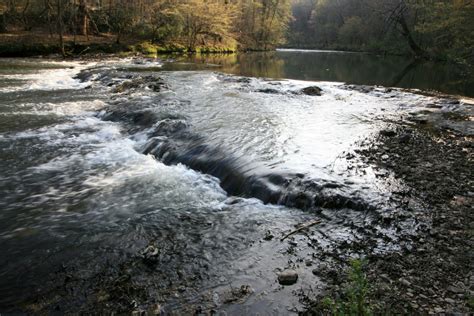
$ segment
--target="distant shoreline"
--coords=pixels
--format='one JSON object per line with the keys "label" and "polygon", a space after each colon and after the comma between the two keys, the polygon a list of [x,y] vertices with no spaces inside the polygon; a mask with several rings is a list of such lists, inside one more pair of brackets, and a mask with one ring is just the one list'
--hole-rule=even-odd
{"label": "distant shoreline", "polygon": [[302,48],[277,48],[276,51],[287,52],[317,53],[332,53],[353,54],[374,54],[373,52],[363,51],[343,50],[320,49]]}

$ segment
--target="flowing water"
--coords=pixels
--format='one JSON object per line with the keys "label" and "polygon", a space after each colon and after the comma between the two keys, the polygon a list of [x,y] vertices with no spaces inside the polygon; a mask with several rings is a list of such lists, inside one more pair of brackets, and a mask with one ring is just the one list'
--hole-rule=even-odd
{"label": "flowing water", "polygon": [[[337,252],[337,245],[369,240],[373,252],[395,251],[422,225],[411,218],[417,209],[414,205],[396,226],[380,225],[380,218],[389,218],[404,211],[392,202],[388,186],[377,179],[371,166],[352,166],[345,156],[353,144],[386,127],[387,114],[395,117],[434,100],[428,97],[381,88],[365,93],[339,83],[268,79],[224,74],[210,63],[190,71],[187,64],[138,59],[120,59],[97,62],[64,62],[6,59],[0,63],[0,311],[92,311],[108,302],[111,309],[147,308],[158,302],[165,312],[192,313],[200,309],[224,310],[231,313],[287,314],[302,308],[294,290],[322,287],[319,278],[303,267],[308,259],[317,264],[321,252]],[[294,243],[306,244],[305,236],[297,236],[290,244],[278,238],[295,226],[316,219],[322,220],[310,237],[320,248],[301,248],[295,254]],[[281,287],[276,280],[277,272],[289,267],[299,270],[299,280],[295,287]],[[324,91],[320,97],[301,94],[301,89],[317,84]]]}

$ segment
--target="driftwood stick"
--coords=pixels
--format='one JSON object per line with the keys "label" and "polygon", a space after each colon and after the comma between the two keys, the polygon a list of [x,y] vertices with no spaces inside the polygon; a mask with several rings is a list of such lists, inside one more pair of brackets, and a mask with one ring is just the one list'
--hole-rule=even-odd
{"label": "driftwood stick", "polygon": [[322,221],[318,220],[315,220],[308,223],[304,224],[298,228],[283,236],[280,240],[283,241],[287,238],[301,231],[311,227],[315,225],[320,223]]}

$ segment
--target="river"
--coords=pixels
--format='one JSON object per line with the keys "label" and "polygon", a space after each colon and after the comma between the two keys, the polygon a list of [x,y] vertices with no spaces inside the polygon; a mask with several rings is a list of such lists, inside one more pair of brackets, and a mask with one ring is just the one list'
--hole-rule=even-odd
{"label": "river", "polygon": [[267,52],[222,56],[204,55],[178,58],[189,62],[195,66],[201,64],[213,64],[220,67],[220,71],[245,76],[251,76],[275,78],[287,78],[300,80],[329,81],[363,85],[378,85],[388,87],[396,87],[440,92],[448,94],[474,97],[474,69],[465,65],[428,61],[415,61],[404,56],[380,55],[365,53],[334,51],[285,49],[280,49],[275,52]]}
{"label": "river", "polygon": [[[362,82],[345,78],[333,67],[330,54],[309,64],[297,61],[307,53],[285,51],[262,59],[261,55],[214,57],[198,60],[111,59],[103,61],[53,61],[30,59],[1,59],[0,65],[0,311],[61,312],[109,310],[120,312],[160,307],[164,312],[191,313],[198,311],[221,310],[231,313],[287,314],[303,309],[297,289],[318,291],[322,286],[319,277],[304,267],[321,264],[317,249],[306,247],[295,250],[295,244],[306,244],[309,237],[327,252],[336,251],[341,244],[370,240],[372,253],[395,252],[421,224],[414,221],[416,206],[394,226],[380,225],[380,219],[404,209],[390,198],[390,190],[400,183],[380,181],[371,166],[359,163],[355,167],[347,158],[355,145],[388,126],[389,120],[436,102],[436,98],[380,87],[364,92],[336,81]],[[299,236],[282,242],[279,238],[300,223],[322,220],[310,236]],[[294,287],[278,285],[277,274],[287,268],[296,269],[300,277]],[[321,96],[306,95],[302,89],[316,85],[323,90]],[[356,73],[361,65],[353,59],[351,69]],[[361,79],[365,84],[384,83]],[[362,232],[369,225],[371,232]]]}

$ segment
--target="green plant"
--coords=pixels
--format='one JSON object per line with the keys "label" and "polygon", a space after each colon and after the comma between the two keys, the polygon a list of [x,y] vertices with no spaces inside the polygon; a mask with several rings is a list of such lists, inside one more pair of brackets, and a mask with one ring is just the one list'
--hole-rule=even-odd
{"label": "green plant", "polygon": [[467,301],[467,305],[471,311],[474,311],[474,296],[468,296]]}
{"label": "green plant", "polygon": [[369,286],[363,271],[364,262],[361,260],[352,260],[350,269],[348,275],[349,282],[347,286],[344,290],[343,296],[339,299],[335,300],[328,297],[324,298],[321,303],[324,310],[329,310],[332,315],[339,316],[348,315],[367,316],[372,315],[371,307],[367,300],[367,295],[369,288]]}

